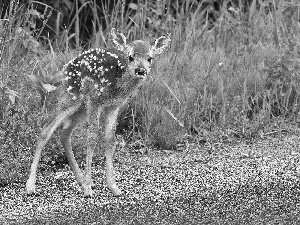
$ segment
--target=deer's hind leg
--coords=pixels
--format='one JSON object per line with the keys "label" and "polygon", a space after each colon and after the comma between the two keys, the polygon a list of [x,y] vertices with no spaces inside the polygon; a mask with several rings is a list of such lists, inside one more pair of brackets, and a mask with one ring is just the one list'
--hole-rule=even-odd
{"label": "deer's hind leg", "polygon": [[95,144],[93,136],[93,129],[94,125],[92,112],[93,106],[91,99],[92,98],[88,95],[86,99],[86,120],[88,125],[87,136],[87,143],[86,158],[85,173],[83,179],[82,186],[84,193],[84,197],[92,197],[93,193],[91,186],[92,186],[91,170],[93,154],[94,152]]}
{"label": "deer's hind leg", "polygon": [[41,157],[42,150],[50,139],[55,131],[59,127],[72,115],[77,112],[80,107],[81,103],[78,103],[67,110],[59,114],[47,127],[43,129],[37,141],[37,147],[35,151],[33,161],[31,165],[29,178],[28,179],[26,185],[26,190],[28,194],[35,193],[35,187],[37,170],[39,161]]}
{"label": "deer's hind leg", "polygon": [[80,109],[66,120],[64,122],[62,128],[60,132],[60,138],[62,145],[64,149],[69,162],[69,164],[75,176],[75,178],[79,185],[82,186],[83,184],[83,179],[84,177],[82,172],[77,163],[72,150],[71,139],[72,134],[74,130],[79,126],[77,125],[84,123],[86,120],[86,109],[82,106]]}

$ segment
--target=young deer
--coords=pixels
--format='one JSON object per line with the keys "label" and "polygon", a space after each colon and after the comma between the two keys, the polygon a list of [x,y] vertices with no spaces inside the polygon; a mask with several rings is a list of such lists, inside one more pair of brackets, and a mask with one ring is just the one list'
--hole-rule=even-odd
{"label": "young deer", "polygon": [[85,174],[83,174],[74,158],[71,145],[71,135],[78,125],[87,121],[90,129],[92,118],[95,118],[95,114],[102,112],[103,141],[104,139],[103,147],[105,151],[107,184],[109,188],[115,196],[121,195],[121,191],[118,187],[115,180],[113,164],[113,156],[115,149],[115,131],[118,113],[130,98],[135,95],[138,90],[145,81],[152,65],[154,56],[160,54],[166,50],[169,45],[171,38],[164,36],[159,37],[151,46],[147,41],[137,40],[128,45],[126,42],[126,37],[112,28],[111,36],[115,48],[107,50],[101,49],[92,49],[83,53],[68,63],[63,70],[63,75],[59,105],[58,110],[59,114],[55,118],[47,127],[43,129],[37,141],[37,146],[26,185],[27,193],[34,193],[38,163],[40,159],[42,150],[56,129],[60,127],[60,137],[62,145],[65,150],[70,166],[74,173],[77,181],[82,187],[84,192],[84,196],[88,197],[93,195],[91,187],[92,182],[91,175],[91,168],[93,149],[88,142],[87,150]]}

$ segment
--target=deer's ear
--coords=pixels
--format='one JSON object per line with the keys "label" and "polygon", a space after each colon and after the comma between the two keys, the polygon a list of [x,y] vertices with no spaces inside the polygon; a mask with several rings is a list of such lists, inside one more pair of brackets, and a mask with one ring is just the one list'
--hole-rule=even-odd
{"label": "deer's ear", "polygon": [[168,48],[171,41],[170,34],[166,35],[168,36],[162,36],[155,40],[155,41],[151,48],[152,48],[153,53],[156,55],[156,54],[160,54],[162,53]]}
{"label": "deer's ear", "polygon": [[114,45],[117,49],[121,51],[125,51],[127,47],[126,41],[126,37],[121,33],[119,32],[114,28],[112,28],[111,33],[112,41]]}

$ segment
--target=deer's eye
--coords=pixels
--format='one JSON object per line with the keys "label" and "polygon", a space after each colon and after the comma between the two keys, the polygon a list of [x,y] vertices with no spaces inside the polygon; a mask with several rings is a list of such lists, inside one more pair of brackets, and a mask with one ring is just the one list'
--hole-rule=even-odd
{"label": "deer's eye", "polygon": [[132,61],[130,62],[134,61],[134,57],[130,55],[128,59],[130,60],[128,61]]}
{"label": "deer's eye", "polygon": [[152,63],[153,59],[154,58],[150,57],[146,60],[150,63]]}
{"label": "deer's eye", "polygon": [[152,63],[153,59],[154,58],[150,57],[146,60],[150,63]]}

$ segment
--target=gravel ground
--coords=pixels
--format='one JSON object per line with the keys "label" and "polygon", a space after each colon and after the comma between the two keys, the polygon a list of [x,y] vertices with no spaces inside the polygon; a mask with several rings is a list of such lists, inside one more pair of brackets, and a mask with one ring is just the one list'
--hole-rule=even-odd
{"label": "gravel ground", "polygon": [[146,154],[122,150],[116,153],[116,158],[115,166],[119,185],[125,194],[120,197],[113,197],[105,186],[103,164],[100,159],[94,164],[93,171],[95,196],[91,199],[85,199],[81,190],[75,181],[73,174],[68,168],[60,170],[56,173],[50,172],[39,173],[37,184],[37,194],[33,196],[27,196],[24,191],[25,183],[13,184],[0,189],[1,198],[0,207],[0,224],[300,224],[300,165],[299,161],[300,153],[300,136],[292,134],[279,137],[267,137],[251,142],[239,142],[232,144],[219,144],[210,155],[205,147],[194,148],[184,151],[152,151]]}

